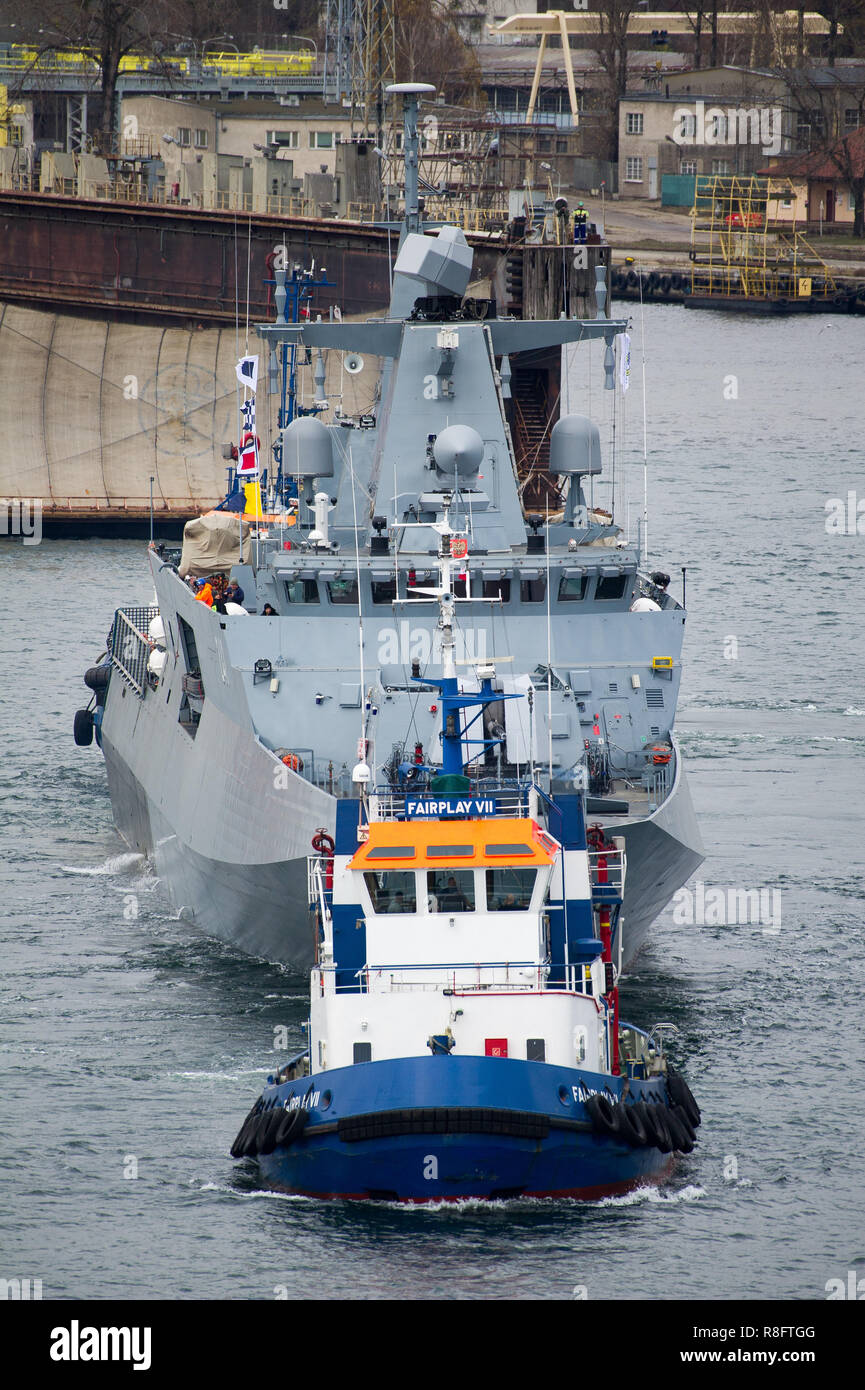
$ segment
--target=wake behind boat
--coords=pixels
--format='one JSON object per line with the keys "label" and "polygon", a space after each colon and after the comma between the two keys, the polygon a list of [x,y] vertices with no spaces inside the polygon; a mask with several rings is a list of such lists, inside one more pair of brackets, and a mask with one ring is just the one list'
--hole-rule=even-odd
{"label": "wake behind boat", "polygon": [[[440,525],[446,513],[467,541],[454,588],[460,602],[454,641],[470,685],[474,666],[496,657],[496,695],[480,714],[485,740],[467,769],[474,779],[517,780],[543,761],[551,771],[551,795],[585,791],[587,814],[604,835],[622,838],[629,862],[621,940],[623,964],[639,949],[653,920],[702,859],[702,848],[674,730],[685,613],[660,573],[648,574],[616,524],[593,504],[593,487],[602,467],[599,429],[586,415],[565,415],[551,428],[549,465],[563,496],[561,511],[545,516],[524,510],[512,440],[511,359],[596,340],[604,343],[604,386],[615,389],[615,339],[628,325],[606,317],[603,271],[598,274],[596,319],[524,322],[496,316],[493,307],[467,295],[473,255],[457,227],[421,235],[417,179],[417,86],[405,90],[406,214],[387,318],[363,323],[288,321],[285,306],[298,300],[294,275],[275,269],[277,322],[258,331],[293,376],[299,359],[312,356],[321,397],[322,353],[369,354],[383,363],[372,410],[323,423],[330,404],[321,398],[279,428],[283,475],[298,493],[294,515],[250,522],[224,511],[190,525],[182,554],[148,552],[156,602],[117,608],[104,661],[86,674],[94,702],[76,716],[76,740],[102,745],[116,825],[130,847],[151,855],[177,909],[208,933],[252,953],[305,970],[312,956],[305,907],[306,860],[314,835],[335,835],[341,800],[357,800],[351,774],[360,738],[365,760],[393,775],[401,765],[437,766],[441,643],[434,616],[413,600],[434,577]],[[185,578],[238,581],[244,604],[219,612],[196,599]],[[254,428],[242,437],[238,464],[257,457]]]}

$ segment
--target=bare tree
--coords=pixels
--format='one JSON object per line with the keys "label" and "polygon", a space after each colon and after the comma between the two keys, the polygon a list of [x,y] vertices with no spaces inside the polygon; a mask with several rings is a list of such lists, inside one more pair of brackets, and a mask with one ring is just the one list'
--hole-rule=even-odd
{"label": "bare tree", "polygon": [[618,102],[626,94],[628,78],[628,29],[631,17],[636,6],[636,0],[599,0],[597,12],[599,31],[594,45],[606,81],[603,102],[607,157],[614,162],[618,157]]}

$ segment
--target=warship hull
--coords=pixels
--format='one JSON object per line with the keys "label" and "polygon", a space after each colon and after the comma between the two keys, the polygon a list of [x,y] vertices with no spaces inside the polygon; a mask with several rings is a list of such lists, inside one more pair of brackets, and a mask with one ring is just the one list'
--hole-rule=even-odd
{"label": "warship hull", "polygon": [[[176,747],[170,796],[145,751],[135,770],[119,751],[121,747],[154,748],[161,740],[151,738],[145,724],[135,735],[116,726],[130,718],[137,726],[147,713],[136,699],[121,700],[121,713],[103,723],[102,742],[116,827],[131,849],[149,856],[177,914],[210,935],[244,952],[305,972],[313,961],[313,936],[307,902],[306,865],[312,838],[319,827],[334,832],[337,799],[293,775],[290,786],[274,797],[272,762],[252,740],[245,741],[235,728],[212,732],[208,753],[197,747]],[[643,945],[653,921],[703,860],[703,850],[684,769],[677,757],[677,773],[668,797],[654,813],[641,820],[618,819],[606,829],[625,840],[628,868],[622,916],[623,965],[627,965]]]}

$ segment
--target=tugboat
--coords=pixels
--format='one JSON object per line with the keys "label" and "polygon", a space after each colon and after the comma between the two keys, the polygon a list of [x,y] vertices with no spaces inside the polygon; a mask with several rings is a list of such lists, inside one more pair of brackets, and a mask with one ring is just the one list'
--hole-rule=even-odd
{"label": "tugboat", "polygon": [[483,776],[483,710],[503,696],[493,688],[495,659],[476,666],[473,679],[458,676],[454,632],[455,581],[468,541],[451,529],[447,508],[440,523],[439,584],[405,601],[438,603],[443,675],[436,680],[441,718],[441,767],[405,761],[389,784],[374,787],[363,740],[353,776],[360,798],[338,802],[335,837],[321,830],[308,867],[309,900],[316,920],[316,959],[312,970],[308,1047],[271,1078],[231,1146],[234,1158],[256,1158],[267,1187],[317,1197],[426,1202],[475,1198],[564,1197],[594,1199],[664,1180],[676,1153],[692,1150],[701,1113],[686,1083],[664,1056],[662,1024],[653,1036],[619,1019],[617,986],[626,864],[623,841],[587,824],[584,792],[551,795],[534,767],[523,779],[498,783]]}

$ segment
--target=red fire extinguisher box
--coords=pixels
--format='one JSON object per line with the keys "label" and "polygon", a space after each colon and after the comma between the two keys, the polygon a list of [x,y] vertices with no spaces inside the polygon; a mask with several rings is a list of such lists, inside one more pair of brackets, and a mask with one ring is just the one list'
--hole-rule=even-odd
{"label": "red fire extinguisher box", "polygon": [[485,1055],[489,1057],[508,1057],[508,1043],[506,1038],[487,1038],[485,1041]]}

